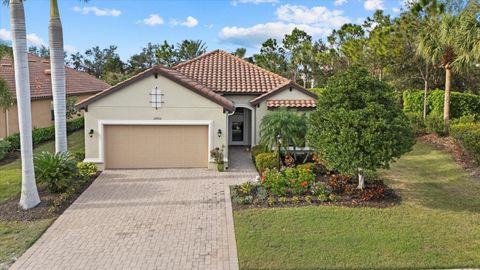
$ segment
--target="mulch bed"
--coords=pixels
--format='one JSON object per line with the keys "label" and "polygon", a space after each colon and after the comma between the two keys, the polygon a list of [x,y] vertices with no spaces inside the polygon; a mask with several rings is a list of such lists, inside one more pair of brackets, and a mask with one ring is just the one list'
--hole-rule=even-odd
{"label": "mulch bed", "polygon": [[461,165],[470,175],[480,178],[480,167],[471,159],[466,155],[461,147],[456,143],[452,137],[440,137],[435,134],[428,134],[417,138],[418,140],[432,145],[438,149],[447,151],[457,163]]}
{"label": "mulch bed", "polygon": [[40,204],[33,208],[28,210],[23,210],[19,205],[20,195],[4,202],[0,204],[0,221],[32,221],[51,218],[55,218],[62,214],[93,182],[100,174],[99,172],[95,175],[80,188],[77,191],[73,196],[59,207],[54,210],[53,212],[48,210],[53,206],[54,201],[61,196],[61,193],[53,194],[48,192],[43,188],[39,187]]}
{"label": "mulch bed", "polygon": [[16,160],[20,157],[20,153],[18,152],[8,152],[4,158],[0,160],[0,166],[8,164]]}

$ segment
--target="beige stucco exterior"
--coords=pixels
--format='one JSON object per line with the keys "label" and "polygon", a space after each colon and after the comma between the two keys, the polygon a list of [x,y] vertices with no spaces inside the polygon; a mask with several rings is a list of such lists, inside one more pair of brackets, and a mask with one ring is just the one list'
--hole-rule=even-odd
{"label": "beige stucco exterior", "polygon": [[[52,99],[41,99],[37,100],[31,100],[32,122],[32,128],[39,128],[48,127],[53,125],[51,110],[52,110]],[[18,120],[18,116],[17,105],[13,103],[13,105],[7,112],[1,111],[0,114],[0,138],[2,138],[19,132]],[[92,95],[84,95],[80,96],[77,96],[77,102],[81,101],[87,98]],[[8,122],[8,128],[6,127]]]}
{"label": "beige stucco exterior", "polygon": [[270,112],[267,107],[267,100],[285,100],[283,99],[298,100],[313,99],[312,97],[294,88],[290,89],[285,89],[271,96],[264,100],[256,106],[255,111],[256,119],[255,136],[256,140],[256,144],[258,144],[260,140],[260,129],[261,119]]}
{"label": "beige stucco exterior", "polygon": [[[102,170],[104,161],[102,152],[103,145],[102,122],[114,121],[138,124],[146,123],[153,125],[171,124],[177,121],[186,123],[204,121],[211,123],[209,131],[210,149],[225,146],[225,157],[229,157],[226,137],[227,115],[222,106],[171,80],[160,75],[156,78],[152,75],[128,85],[111,94],[105,96],[88,105],[88,109],[85,113],[85,147],[86,161],[95,162]],[[152,108],[150,94],[156,86],[160,92],[163,103],[158,109]],[[217,135],[218,129],[222,130],[222,137]],[[90,130],[95,130],[91,139],[89,134]],[[214,166],[211,159],[209,167]]]}

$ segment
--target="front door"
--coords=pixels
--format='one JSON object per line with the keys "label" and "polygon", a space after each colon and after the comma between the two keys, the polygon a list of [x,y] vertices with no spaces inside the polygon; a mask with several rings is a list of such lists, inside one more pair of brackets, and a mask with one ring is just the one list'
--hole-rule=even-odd
{"label": "front door", "polygon": [[249,128],[248,121],[249,119],[248,110],[241,108],[237,108],[234,114],[229,117],[229,145],[248,145],[248,138]]}

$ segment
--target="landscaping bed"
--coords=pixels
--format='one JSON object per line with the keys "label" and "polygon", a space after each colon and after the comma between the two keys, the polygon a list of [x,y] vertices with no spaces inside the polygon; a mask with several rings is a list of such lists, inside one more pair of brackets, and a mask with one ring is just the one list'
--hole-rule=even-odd
{"label": "landscaping bed", "polygon": [[333,205],[351,207],[371,207],[382,208],[394,206],[400,203],[400,197],[381,180],[370,181],[364,189],[357,189],[358,182],[356,178],[351,177],[327,170],[325,167],[318,163],[308,163],[286,168],[281,172],[276,169],[265,169],[261,168],[261,177],[259,182],[248,182],[238,185],[230,187],[232,204],[234,209],[257,208],[286,207],[294,207],[312,205]]}
{"label": "landscaping bed", "polygon": [[45,188],[41,188],[39,192],[41,203],[35,207],[29,210],[23,210],[19,205],[20,195],[10,199],[0,204],[0,221],[33,221],[51,218],[55,218],[62,214],[90,185],[100,174],[98,171],[96,174],[87,179],[80,181],[76,186],[72,192],[67,195],[67,192],[63,193],[54,193],[48,192]]}

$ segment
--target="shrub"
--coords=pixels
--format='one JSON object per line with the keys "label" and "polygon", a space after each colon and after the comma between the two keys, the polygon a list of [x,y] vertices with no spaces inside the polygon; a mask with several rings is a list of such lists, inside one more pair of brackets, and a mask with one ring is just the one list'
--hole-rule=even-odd
{"label": "shrub", "polygon": [[286,180],[283,176],[282,173],[278,172],[275,170],[266,169],[262,177],[262,185],[273,194],[279,196],[284,196],[286,193],[286,189],[287,185]]}
{"label": "shrub", "polygon": [[49,152],[43,152],[35,157],[35,171],[36,177],[39,183],[46,184],[47,189],[51,192],[57,193],[65,191],[72,183],[72,181],[77,174],[77,170],[76,163],[73,159],[69,154],[65,152],[53,154]]}
{"label": "shrub", "polygon": [[465,115],[453,120],[449,123],[452,125],[460,124],[475,123],[477,122],[477,118],[476,115]]}
{"label": "shrub", "polygon": [[254,185],[250,182],[244,182],[246,183],[242,183],[239,187],[240,192],[244,194],[245,195],[251,195],[252,193],[252,189],[253,191]]}
{"label": "shrub", "polygon": [[275,205],[276,201],[275,197],[268,197],[267,202],[268,205],[271,206]]}
{"label": "shrub", "polygon": [[263,153],[259,154],[255,157],[257,170],[262,174],[267,169],[278,169],[278,162],[277,155],[274,153]]}
{"label": "shrub", "polygon": [[84,128],[84,118],[82,117],[74,119],[73,120],[67,121],[67,133],[71,133],[73,132]]}
{"label": "shrub", "polygon": [[[466,115],[473,115],[480,114],[480,96],[467,93],[451,92],[450,111],[450,118],[453,119]],[[403,92],[403,108],[405,112],[423,113],[423,90],[408,90]],[[428,98],[428,105],[427,109],[429,113],[443,114],[444,96],[444,90],[434,90],[429,92]]]}
{"label": "shrub", "polygon": [[252,159],[256,160],[255,159],[255,157],[259,154],[263,153],[267,153],[271,152],[265,146],[261,145],[256,145],[251,148]]}
{"label": "shrub", "polygon": [[78,163],[77,164],[78,176],[81,178],[88,178],[96,174],[98,170],[96,164],[88,162],[80,162]]}
{"label": "shrub", "polygon": [[313,183],[315,179],[315,175],[311,171],[307,169],[297,168],[287,168],[284,172],[284,177],[286,178],[286,182],[293,195],[297,195],[304,194],[308,190],[309,190]]}
{"label": "shrub", "polygon": [[262,186],[257,186],[256,191],[256,195],[257,199],[261,201],[265,201],[267,199],[268,195],[266,188]]}
{"label": "shrub", "polygon": [[216,148],[211,150],[210,153],[211,158],[213,158],[215,162],[215,163],[219,164],[223,164],[224,162],[224,150],[225,146],[223,145],[222,144],[222,148],[216,147]]}
{"label": "shrub", "polygon": [[422,135],[426,133],[426,127],[422,114],[421,114],[414,112],[406,112],[405,114],[409,120],[410,124],[411,127],[417,136],[420,135]]}
{"label": "shrub", "polygon": [[9,148],[10,150],[10,145],[11,145],[9,141],[4,140],[0,140],[0,159],[1,161],[5,157],[8,152]]}
{"label": "shrub", "polygon": [[9,144],[10,142],[10,148],[9,146],[8,152],[10,152],[15,151],[20,149],[20,136],[18,133],[9,136],[4,139],[5,142],[6,140]]}
{"label": "shrub", "polygon": [[466,123],[464,124],[457,124],[451,126],[450,132],[452,136],[461,146],[468,156],[469,156],[473,159],[478,163],[480,163],[480,124],[470,123]]}
{"label": "shrub", "polygon": [[444,136],[445,135],[444,124],[444,120],[442,114],[432,113],[427,116],[425,123],[428,132],[433,133],[434,133],[440,136]]}
{"label": "shrub", "polygon": [[85,158],[85,152],[83,151],[79,151],[74,153],[74,157],[77,162],[82,162]]}

